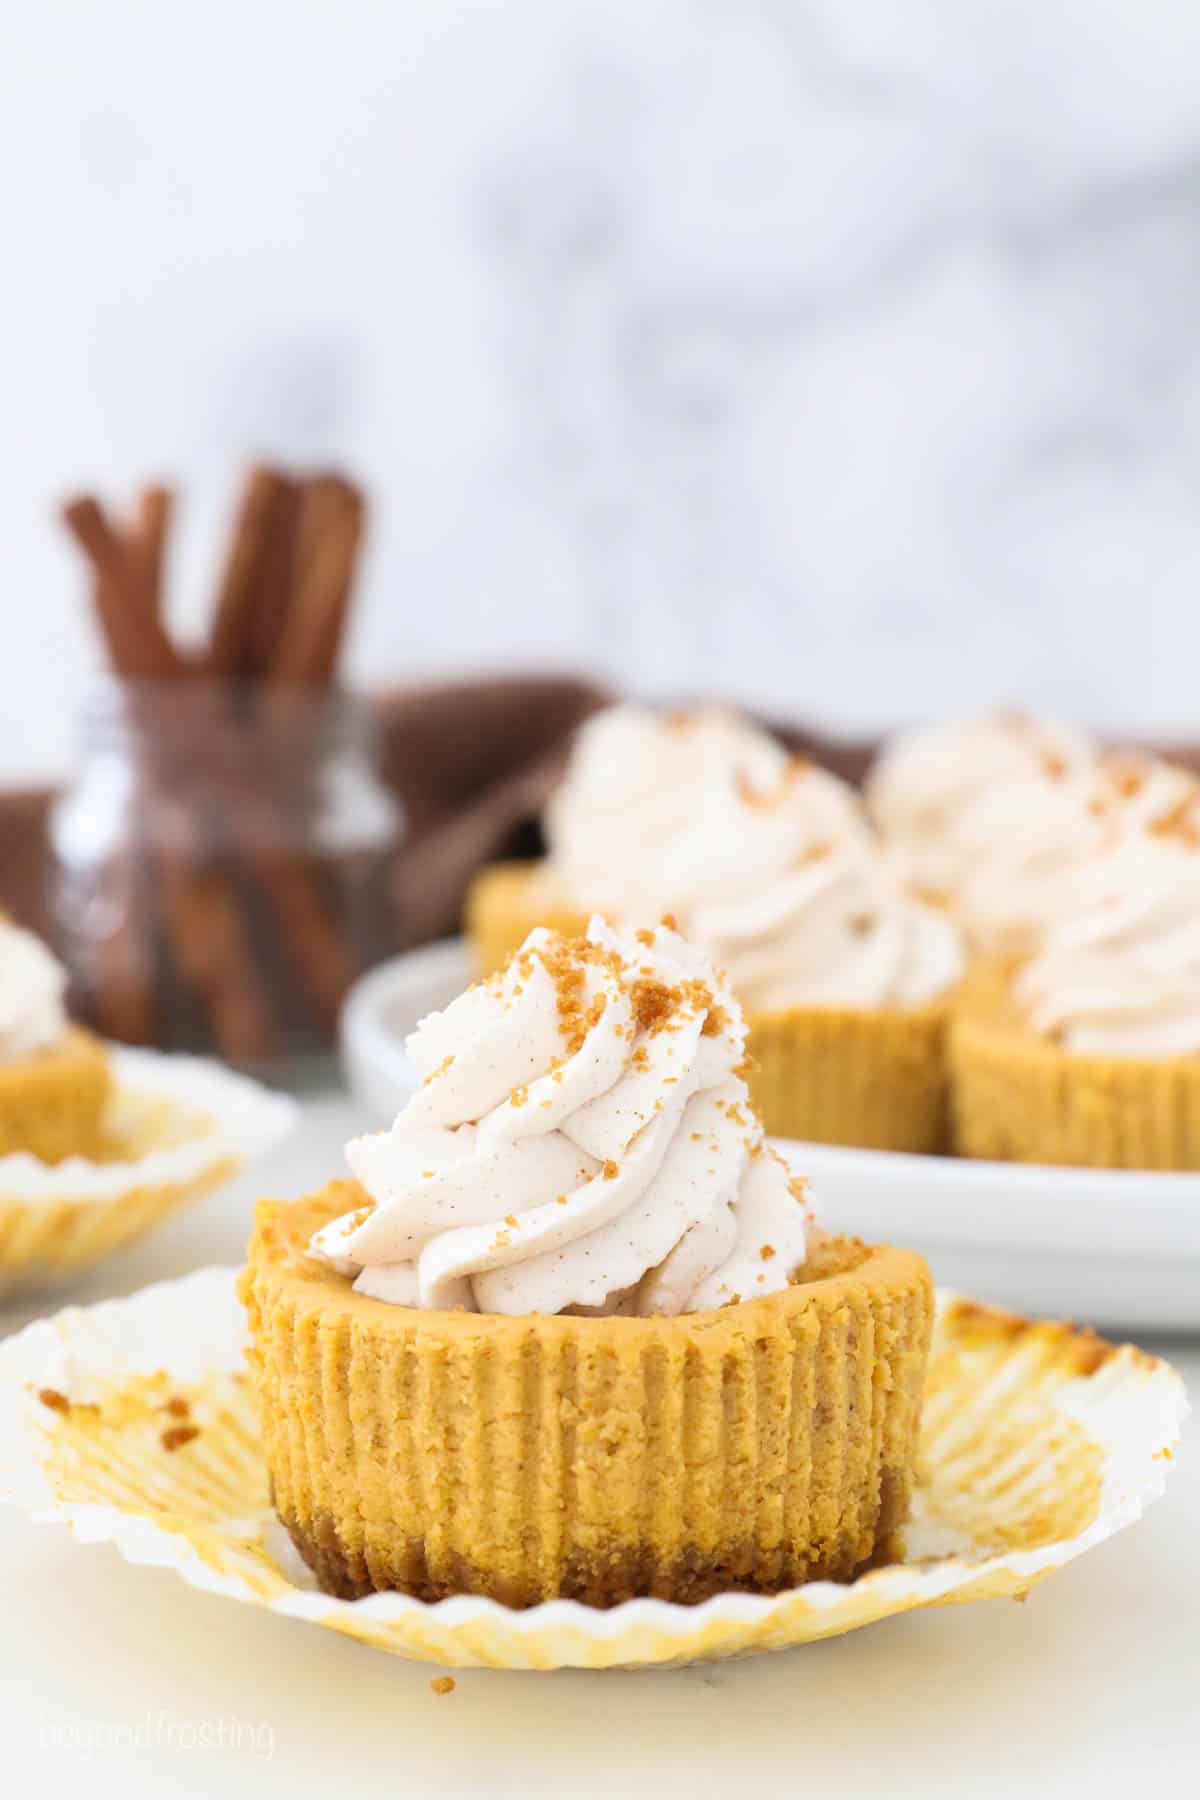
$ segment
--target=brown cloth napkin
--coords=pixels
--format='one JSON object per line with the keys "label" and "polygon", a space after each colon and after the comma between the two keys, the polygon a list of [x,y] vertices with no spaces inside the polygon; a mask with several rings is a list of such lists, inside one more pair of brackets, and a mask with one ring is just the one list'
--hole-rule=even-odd
{"label": "brown cloth napkin", "polygon": [[572,733],[586,717],[613,698],[606,690],[578,679],[514,676],[399,690],[379,697],[377,705],[382,740],[384,776],[405,807],[407,832],[395,871],[393,889],[400,942],[407,947],[445,935],[455,929],[472,875],[487,861],[535,855],[541,845],[536,821],[559,776]]}

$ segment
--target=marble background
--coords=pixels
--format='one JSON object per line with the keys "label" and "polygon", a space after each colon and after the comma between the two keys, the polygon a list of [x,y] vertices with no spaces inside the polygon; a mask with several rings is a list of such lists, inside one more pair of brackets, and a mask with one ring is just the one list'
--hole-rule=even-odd
{"label": "marble background", "polygon": [[1200,9],[1179,0],[1047,0],[1035,10],[991,0],[660,0],[405,0],[43,0],[6,23],[0,75],[4,258],[0,774],[61,768],[70,754],[73,711],[96,663],[76,559],[50,521],[52,499],[77,483],[118,494],[141,474],[176,473],[188,491],[176,597],[182,628],[194,628],[239,461],[251,450],[347,459],[370,479],[379,510],[351,664],[364,678],[492,663],[582,663],[651,690],[711,686],[855,728],[1016,697],[1117,727],[1195,724],[1200,623]]}

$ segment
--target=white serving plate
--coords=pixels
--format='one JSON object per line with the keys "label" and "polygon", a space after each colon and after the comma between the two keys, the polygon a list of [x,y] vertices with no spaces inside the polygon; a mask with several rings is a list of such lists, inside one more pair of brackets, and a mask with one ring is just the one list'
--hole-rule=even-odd
{"label": "white serving plate", "polygon": [[[1029,1314],[1063,1316],[1112,1330],[1200,1333],[1200,1174],[1076,1170],[860,1150],[779,1140],[779,1146],[798,1170],[811,1178],[817,1206],[826,1224],[872,1239],[905,1243],[926,1253],[940,1282]],[[348,1080],[357,1097],[383,1121],[391,1119],[415,1085],[402,1040],[424,1014],[446,1004],[473,978],[469,952],[460,938],[401,955],[377,968],[356,985],[347,999],[342,1022],[342,1049]]]}

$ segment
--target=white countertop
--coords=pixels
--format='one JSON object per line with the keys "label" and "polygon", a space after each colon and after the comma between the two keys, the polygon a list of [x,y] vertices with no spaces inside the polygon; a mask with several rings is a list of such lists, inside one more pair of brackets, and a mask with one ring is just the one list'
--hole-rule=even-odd
{"label": "white countertop", "polygon": [[[373,1652],[327,1632],[192,1590],[169,1572],[127,1565],[112,1548],[77,1545],[62,1527],[34,1526],[13,1509],[0,1507],[0,1791],[16,1800],[68,1795],[308,1797],[383,1791],[400,1794],[559,1795],[725,1794],[752,1783],[766,1793],[835,1791],[839,1800],[863,1796],[1062,1796],[1190,1793],[1200,1738],[1195,1682],[1200,1664],[1200,1433],[1192,1423],[1167,1494],[1142,1523],[1038,1587],[1023,1606],[1001,1601],[924,1612],[787,1653],[679,1672],[528,1674],[458,1671],[454,1693],[435,1697],[429,1682],[440,1671]],[[337,1171],[340,1144],[359,1121],[346,1099],[311,1100],[301,1132],[263,1170],[181,1216],[90,1280],[72,1299],[95,1300],[210,1262],[238,1261],[254,1192],[296,1193]],[[1200,1392],[1200,1344],[1162,1348]],[[25,1323],[29,1309],[0,1314],[0,1333]]]}

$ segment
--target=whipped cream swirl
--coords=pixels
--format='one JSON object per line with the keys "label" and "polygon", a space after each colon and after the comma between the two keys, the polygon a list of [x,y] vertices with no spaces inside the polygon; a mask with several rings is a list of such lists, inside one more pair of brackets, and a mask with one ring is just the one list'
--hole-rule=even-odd
{"label": "whipped cream swirl", "polygon": [[551,853],[545,880],[561,893],[588,896],[620,918],[638,921],[673,913],[687,936],[713,953],[742,1001],[764,1011],[799,1005],[900,1006],[922,1003],[947,989],[961,974],[964,954],[953,923],[913,898],[880,850],[853,789],[834,776],[784,751],[772,738],[735,715],[715,708],[674,716],[625,705],[598,715],[582,729],[565,782],[550,806],[547,824]]}
{"label": "whipped cream swirl", "polygon": [[1015,983],[1015,995],[1034,1031],[1054,1038],[1069,1050],[1115,1056],[1160,1057],[1200,1053],[1200,820],[1183,818],[1170,831],[1127,838],[1080,873],[1076,915],[1049,934],[1042,951],[1025,965]]}
{"label": "whipped cream swirl", "polygon": [[631,704],[609,708],[591,718],[578,732],[564,779],[549,803],[544,820],[549,854],[543,879],[548,897],[600,908],[614,917],[647,921],[673,911],[682,921],[694,903],[719,903],[756,889],[812,852],[868,838],[867,822],[855,794],[845,782],[788,752],[767,733],[734,712],[714,706],[670,714]]}
{"label": "whipped cream swirl", "polygon": [[583,940],[535,930],[504,970],[423,1021],[406,1045],[423,1083],[389,1131],[352,1141],[346,1158],[373,1203],[315,1233],[309,1252],[353,1277],[356,1291],[407,1306],[514,1314],[596,1311],[644,1314],[707,1310],[781,1289],[804,1258],[806,1210],[799,1185],[765,1143],[742,1076],[745,1029],[736,1001],[705,958],[667,927],[622,937],[596,918]]}
{"label": "whipped cream swirl", "polygon": [[1019,713],[996,713],[971,722],[939,725],[902,734],[885,749],[869,775],[865,791],[867,808],[889,843],[901,852],[913,880],[924,890],[956,897],[988,852],[1009,846],[1014,829],[1038,850],[1080,819],[1086,787],[1093,777],[1097,753],[1089,738],[1066,727],[1033,719]]}
{"label": "whipped cream swirl", "polygon": [[66,977],[62,967],[49,950],[35,935],[0,917],[0,1063],[21,1060],[59,1045],[68,1026],[64,1000]]}
{"label": "whipped cream swirl", "polygon": [[955,899],[955,912],[973,944],[987,955],[1023,956],[1039,948],[1048,932],[1072,919],[1084,897],[1080,888],[1088,866],[1127,839],[1155,830],[1185,809],[1197,791],[1196,779],[1187,771],[1149,756],[1116,752],[1100,759],[1092,768],[1040,784],[1003,784],[980,798],[963,839],[972,845],[973,864],[960,883]]}
{"label": "whipped cream swirl", "polygon": [[933,1001],[961,979],[966,961],[960,933],[945,913],[913,896],[883,853],[865,848],[814,856],[762,888],[730,903],[697,907],[687,915],[690,929],[729,973],[741,1000],[763,1011],[799,1006],[868,1008],[911,1007]]}

